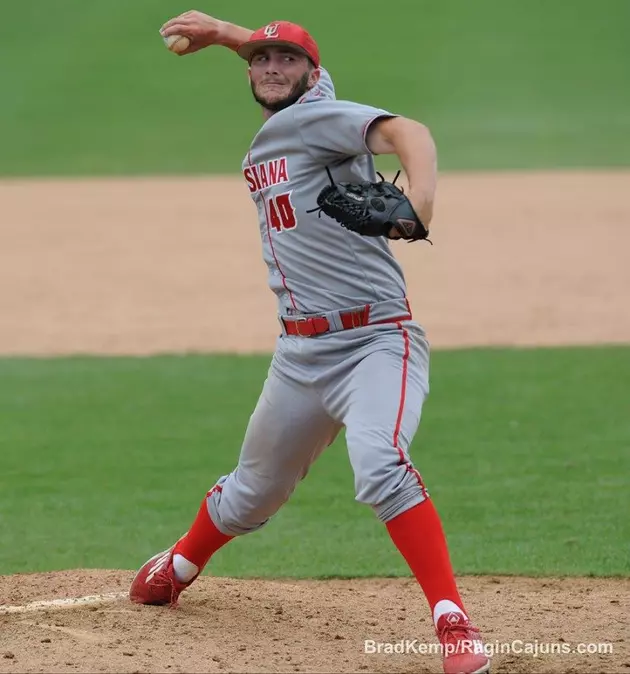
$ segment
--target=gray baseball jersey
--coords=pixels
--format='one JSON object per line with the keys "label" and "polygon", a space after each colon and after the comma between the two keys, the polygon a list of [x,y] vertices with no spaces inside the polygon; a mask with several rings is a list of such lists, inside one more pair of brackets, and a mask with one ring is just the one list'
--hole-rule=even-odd
{"label": "gray baseball jersey", "polygon": [[370,123],[379,118],[393,115],[387,111],[352,102],[335,100],[331,77],[322,69],[320,83],[297,103],[273,115],[257,133],[243,162],[243,173],[251,196],[257,206],[264,258],[269,272],[269,285],[278,298],[280,313],[311,313],[367,304],[405,296],[405,286],[402,269],[394,257],[386,239],[362,237],[341,227],[335,221],[306,212],[317,206],[316,197],[329,181],[325,168],[329,167],[335,181],[359,182],[376,180],[373,159],[364,141]]}
{"label": "gray baseball jersey", "polygon": [[[289,497],[314,461],[345,426],[348,450],[355,477],[355,498],[371,506],[382,521],[387,521],[428,497],[423,483],[407,452],[420,420],[422,405],[428,393],[429,350],[423,329],[411,319],[403,274],[385,239],[363,237],[342,228],[337,222],[306,211],[316,207],[317,194],[328,183],[327,166],[336,181],[360,182],[376,180],[373,160],[365,141],[370,122],[392,114],[377,108],[336,99],[330,75],[323,69],[319,84],[293,105],[271,116],[257,133],[242,166],[244,178],[257,208],[265,262],[269,272],[269,285],[278,298],[278,314],[286,320],[325,315],[332,329],[312,337],[289,334],[283,327],[257,407],[250,418],[236,469],[219,479],[207,497],[209,513],[216,526],[227,535],[240,535],[260,528]],[[368,308],[369,322],[346,330],[341,315],[355,308]]]}

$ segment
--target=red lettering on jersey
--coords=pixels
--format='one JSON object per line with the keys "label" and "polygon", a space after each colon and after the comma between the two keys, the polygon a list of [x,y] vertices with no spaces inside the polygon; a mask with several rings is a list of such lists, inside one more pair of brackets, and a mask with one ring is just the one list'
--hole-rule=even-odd
{"label": "red lettering on jersey", "polygon": [[285,230],[290,230],[296,227],[297,223],[295,209],[291,200],[291,192],[284,192],[268,199],[266,212],[268,220],[268,224],[278,232]]}
{"label": "red lettering on jersey", "polygon": [[252,172],[250,167],[246,167],[243,172],[243,174],[248,185],[248,188],[251,194],[257,191],[256,183],[252,176]]}
{"label": "red lettering on jersey", "polygon": [[286,157],[279,158],[279,167],[277,177],[277,183],[283,182],[287,182],[289,181],[287,169],[287,162]]}
{"label": "red lettering on jersey", "polygon": [[256,165],[252,165],[252,170],[253,174],[256,184],[257,190],[261,190],[261,186],[260,182]]}
{"label": "red lettering on jersey", "polygon": [[243,174],[247,182],[250,193],[254,193],[283,182],[289,182],[288,170],[286,157],[282,157],[257,164],[251,164],[243,170]]}
{"label": "red lettering on jersey", "polygon": [[266,167],[264,163],[259,164],[259,172],[260,176],[261,188],[265,188],[269,186],[269,182],[267,176],[267,171]]}
{"label": "red lettering on jersey", "polygon": [[270,161],[268,165],[269,171],[269,181],[270,185],[274,185],[278,182],[277,178],[278,168],[278,160],[275,159]]}

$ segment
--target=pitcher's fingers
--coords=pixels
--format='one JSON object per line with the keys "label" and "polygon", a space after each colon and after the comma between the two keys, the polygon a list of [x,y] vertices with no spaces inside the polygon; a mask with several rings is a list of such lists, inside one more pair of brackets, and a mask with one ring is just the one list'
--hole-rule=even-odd
{"label": "pitcher's fingers", "polygon": [[178,16],[179,17],[174,17],[170,19],[163,24],[160,29],[160,32],[165,29],[166,29],[175,23],[179,21],[180,17]]}
{"label": "pitcher's fingers", "polygon": [[189,25],[193,22],[190,17],[187,18],[181,15],[173,18],[168,21],[161,27],[160,32],[165,30],[169,30],[175,25]]}
{"label": "pitcher's fingers", "polygon": [[176,35],[187,34],[191,25],[178,22],[179,23],[174,23],[167,27],[160,30],[161,37],[167,37],[172,35]]}

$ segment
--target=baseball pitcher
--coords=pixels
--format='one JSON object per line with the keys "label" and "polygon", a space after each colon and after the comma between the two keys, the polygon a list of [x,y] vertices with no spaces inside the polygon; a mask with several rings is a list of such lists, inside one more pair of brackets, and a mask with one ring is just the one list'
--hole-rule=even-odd
{"label": "baseball pitcher", "polygon": [[[357,501],[371,506],[409,566],[426,597],[443,651],[444,670],[448,673],[488,673],[490,665],[477,630],[470,621],[457,588],[441,523],[424,483],[408,453],[429,388],[429,349],[423,328],[413,320],[402,269],[391,252],[389,239],[423,242],[429,234],[436,184],[436,151],[430,132],[423,124],[388,111],[355,102],[337,100],[331,77],[321,64],[318,45],[303,27],[279,20],[252,31],[192,10],[165,23],[161,36],[184,35],[191,41],[185,55],[215,44],[227,47],[247,61],[251,91],[265,118],[242,161],[242,176],[256,208],[269,285],[277,299],[280,334],[262,391],[247,428],[236,468],[229,475],[221,476],[204,497],[198,513],[186,534],[167,550],[154,556],[140,568],[130,588],[130,600],[141,604],[175,605],[181,592],[193,583],[215,552],[235,537],[260,529],[289,498],[316,459],[345,427]],[[407,194],[375,174],[373,155],[396,154],[408,178]]]}

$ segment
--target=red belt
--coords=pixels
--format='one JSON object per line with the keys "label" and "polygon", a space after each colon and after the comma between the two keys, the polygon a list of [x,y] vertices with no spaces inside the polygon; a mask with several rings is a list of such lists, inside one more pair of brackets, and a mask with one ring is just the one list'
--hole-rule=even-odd
{"label": "red belt", "polygon": [[[330,324],[327,318],[323,316],[315,316],[313,317],[303,317],[294,319],[288,318],[283,318],[282,321],[288,335],[308,337],[329,332],[331,328]],[[349,312],[340,312],[340,319],[344,330],[351,329],[368,325],[372,325],[409,320],[411,319],[411,313],[401,317],[395,317],[379,321],[369,322],[370,307],[367,304],[364,308]]]}

